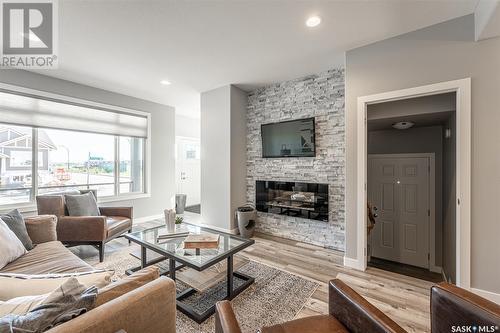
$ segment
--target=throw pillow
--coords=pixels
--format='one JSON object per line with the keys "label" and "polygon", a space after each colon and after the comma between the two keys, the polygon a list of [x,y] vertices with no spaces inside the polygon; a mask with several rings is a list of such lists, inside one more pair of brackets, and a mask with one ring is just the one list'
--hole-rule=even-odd
{"label": "throw pillow", "polygon": [[8,300],[4,302],[0,301],[0,318],[8,314],[14,314],[21,315],[25,314],[30,311],[34,308],[39,305],[46,299],[49,294],[24,296],[18,297]]}
{"label": "throw pillow", "polygon": [[25,225],[25,222],[23,217],[16,208],[8,213],[0,216],[0,217],[14,233],[19,239],[28,251],[32,249],[33,247],[32,241],[27,233],[27,229]]}
{"label": "throw pillow", "polygon": [[[4,267],[9,263],[17,259],[23,255],[27,252],[25,248],[20,240],[0,217],[0,269]],[[0,284],[3,287],[1,283]]]}
{"label": "throw pillow", "polygon": [[94,308],[97,290],[94,286],[86,289],[75,278],[71,278],[55,290],[49,294],[45,300],[39,305],[24,315],[20,315],[10,314],[0,318],[0,332],[28,332],[39,333],[44,332],[58,325],[66,322]]}
{"label": "throw pillow", "polygon": [[113,271],[97,270],[88,272],[57,274],[46,274],[36,275],[9,273],[0,273],[0,296],[0,300],[5,301],[17,297],[44,294],[50,292],[74,276],[80,283],[87,287],[94,286],[101,289],[111,283],[111,277],[114,273]]}
{"label": "throw pillow", "polygon": [[66,206],[68,210],[69,216],[99,216],[100,214],[97,204],[96,200],[92,192],[89,192],[84,194],[78,195],[65,195]]}

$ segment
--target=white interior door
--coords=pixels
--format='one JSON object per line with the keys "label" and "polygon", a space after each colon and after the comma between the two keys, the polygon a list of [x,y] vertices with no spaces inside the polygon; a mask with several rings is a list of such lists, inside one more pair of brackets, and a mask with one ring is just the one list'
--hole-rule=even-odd
{"label": "white interior door", "polygon": [[187,194],[187,198],[186,205],[188,206],[200,204],[201,200],[201,175],[200,152],[200,143],[199,139],[178,137],[176,139],[177,152],[176,167],[176,183],[177,193]]}
{"label": "white interior door", "polygon": [[429,242],[430,204],[430,161],[428,157],[400,157],[387,155],[383,157],[369,157],[368,184],[368,200],[372,207],[376,222],[371,235],[371,256],[429,269]]}

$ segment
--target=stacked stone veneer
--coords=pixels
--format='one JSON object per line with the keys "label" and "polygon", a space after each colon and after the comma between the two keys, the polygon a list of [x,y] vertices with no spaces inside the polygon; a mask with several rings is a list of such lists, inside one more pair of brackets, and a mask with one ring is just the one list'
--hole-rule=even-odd
{"label": "stacked stone veneer", "polygon": [[[329,184],[329,222],[324,222],[288,216],[258,212],[257,230],[264,233],[344,251],[345,239],[345,200],[344,196],[345,182],[345,145],[344,122],[344,69],[334,69],[326,72],[257,89],[249,94],[247,117],[247,200],[255,204],[255,180],[294,181]],[[301,118],[315,117],[316,157],[290,158],[262,158],[262,149],[260,128],[261,124]]]}

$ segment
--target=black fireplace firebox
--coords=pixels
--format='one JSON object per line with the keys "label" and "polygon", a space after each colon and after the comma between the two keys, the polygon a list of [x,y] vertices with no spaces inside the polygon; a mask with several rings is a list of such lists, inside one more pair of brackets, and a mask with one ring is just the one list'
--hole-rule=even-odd
{"label": "black fireplace firebox", "polygon": [[298,217],[328,222],[328,184],[309,183],[299,182],[265,181],[257,181],[256,182],[256,207],[258,211],[276,214]]}

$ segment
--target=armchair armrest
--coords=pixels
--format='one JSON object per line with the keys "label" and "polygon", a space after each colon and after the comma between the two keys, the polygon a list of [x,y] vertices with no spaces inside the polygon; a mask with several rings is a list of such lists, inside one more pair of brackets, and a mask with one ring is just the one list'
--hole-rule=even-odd
{"label": "armchair armrest", "polygon": [[64,242],[74,242],[97,241],[103,241],[106,239],[107,225],[105,216],[60,216],[57,225],[57,236],[59,241]]}
{"label": "armchair armrest", "polygon": [[74,332],[83,333],[106,332],[117,332],[121,330],[129,333],[140,332],[154,332],[175,333],[176,317],[176,302],[175,285],[174,281],[166,277],[161,277],[157,279],[104,304],[80,316],[65,323],[51,329],[46,333],[57,333]]}
{"label": "armchair armrest", "polygon": [[406,331],[387,316],[339,279],[330,280],[329,287],[329,313],[333,316],[345,326],[349,332],[358,333],[370,332],[377,333],[384,333],[388,332],[393,333],[405,333]]}
{"label": "armchair armrest", "polygon": [[216,302],[215,323],[215,333],[241,333],[240,327],[234,313],[232,306],[230,302],[226,300],[222,301]]}
{"label": "armchair armrest", "polygon": [[101,215],[106,216],[116,216],[127,217],[131,219],[132,219],[133,215],[133,207],[99,207],[99,209],[101,213]]}
{"label": "armchair armrest", "polygon": [[54,215],[39,215],[35,216],[25,217],[25,223],[27,230],[29,236],[34,244],[38,244],[57,240],[57,233],[56,229],[57,225],[57,217]]}
{"label": "armchair armrest", "polygon": [[494,303],[466,290],[447,283],[441,283],[431,288],[431,332],[452,332],[452,326],[488,326],[486,327],[496,326],[500,327],[500,305]]}

